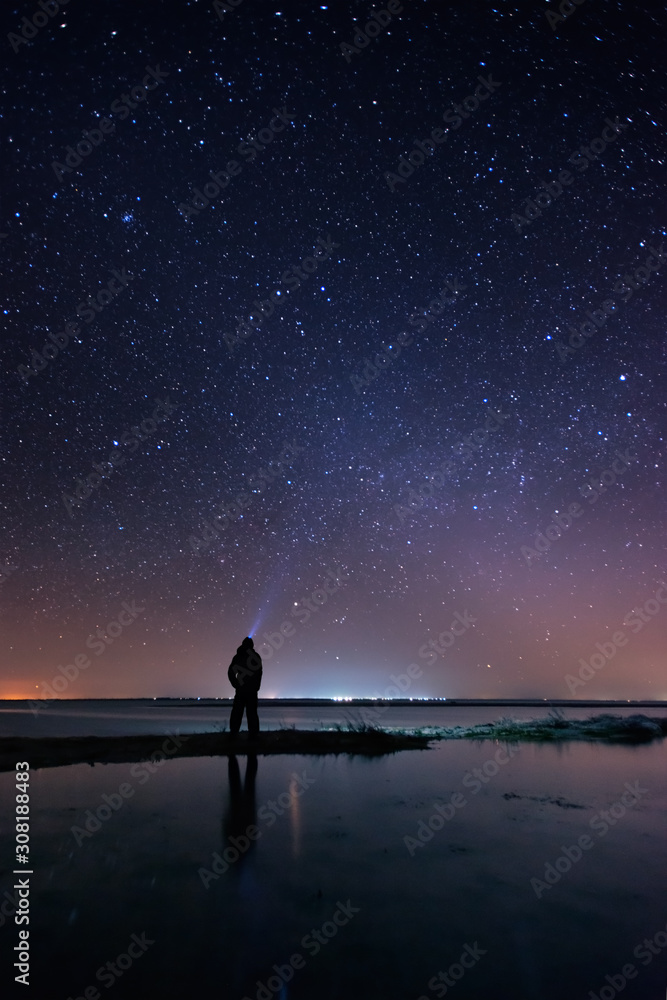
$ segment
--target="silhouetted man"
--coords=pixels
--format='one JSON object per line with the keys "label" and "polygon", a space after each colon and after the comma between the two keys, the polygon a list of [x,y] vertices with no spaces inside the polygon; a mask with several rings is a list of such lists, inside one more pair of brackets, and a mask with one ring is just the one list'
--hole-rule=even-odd
{"label": "silhouetted man", "polygon": [[253,640],[247,636],[238,648],[228,669],[228,677],[230,682],[235,690],[235,694],[230,719],[230,731],[232,735],[238,735],[245,710],[250,737],[254,739],[259,733],[259,722],[257,708],[258,692],[261,686],[262,672],[262,663],[261,658],[254,648]]}

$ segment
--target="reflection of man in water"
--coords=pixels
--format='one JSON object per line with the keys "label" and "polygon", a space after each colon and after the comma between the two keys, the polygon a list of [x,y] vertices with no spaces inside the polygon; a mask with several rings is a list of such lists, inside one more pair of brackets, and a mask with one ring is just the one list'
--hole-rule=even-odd
{"label": "reflection of man in water", "polygon": [[247,636],[238,648],[228,669],[228,677],[230,682],[235,690],[235,694],[230,719],[230,731],[232,735],[238,734],[245,710],[250,738],[255,738],[259,733],[259,722],[257,708],[258,692],[260,688],[262,676],[262,663],[261,658],[254,648],[253,640]]}
{"label": "reflection of man in water", "polygon": [[223,821],[223,843],[226,848],[230,844],[235,845],[234,850],[240,854],[238,863],[241,863],[247,850],[254,846],[255,840],[247,835],[248,828],[256,824],[256,804],[255,785],[258,763],[256,753],[248,753],[244,784],[242,785],[239,765],[236,756],[230,754],[228,762],[229,788],[229,806]]}

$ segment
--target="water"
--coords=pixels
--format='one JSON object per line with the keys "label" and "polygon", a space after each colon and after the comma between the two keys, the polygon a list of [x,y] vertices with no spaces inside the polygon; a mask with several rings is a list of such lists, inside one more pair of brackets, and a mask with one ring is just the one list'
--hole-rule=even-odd
{"label": "water", "polygon": [[[665,881],[667,797],[664,742],[636,747],[584,744],[503,746],[493,742],[449,741],[432,750],[404,752],[376,759],[294,756],[219,758],[169,759],[151,771],[145,764],[81,765],[32,772],[31,858],[33,867],[30,921],[33,997],[84,997],[87,986],[112,997],[330,998],[411,999],[441,997],[525,1000],[616,995],[631,962],[636,974],[621,991],[624,999],[663,998],[667,976]],[[133,719],[107,718],[103,725],[152,733],[159,714],[165,731],[197,731],[226,716],[219,708],[169,710],[132,706]],[[415,707],[389,710],[383,725],[464,724],[509,714],[524,717],[544,714],[538,710]],[[0,894],[12,887],[13,817],[9,810],[13,775],[2,774],[0,838],[5,865]],[[263,711],[263,724],[326,722],[323,709],[273,708]],[[19,928],[2,917],[3,984],[13,982],[10,954]],[[51,724],[92,731],[80,705],[76,719],[50,716]],[[132,942],[136,957],[125,971],[113,964]],[[84,822],[106,803],[111,801],[89,837]],[[558,862],[553,885],[547,888],[544,866]],[[579,859],[574,847],[583,835],[590,843]],[[656,937],[655,956],[640,945]]]}

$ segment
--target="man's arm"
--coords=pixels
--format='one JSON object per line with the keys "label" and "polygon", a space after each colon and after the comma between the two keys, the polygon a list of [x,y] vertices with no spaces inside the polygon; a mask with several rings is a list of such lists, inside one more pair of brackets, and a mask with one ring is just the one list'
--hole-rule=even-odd
{"label": "man's arm", "polygon": [[233,659],[228,669],[228,678],[232,686],[236,690],[237,688],[237,682],[235,674],[235,663]]}

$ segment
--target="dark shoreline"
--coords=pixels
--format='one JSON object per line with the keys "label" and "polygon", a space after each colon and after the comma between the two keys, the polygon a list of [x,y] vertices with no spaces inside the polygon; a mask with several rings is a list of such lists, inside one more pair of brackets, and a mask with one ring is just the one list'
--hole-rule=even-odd
{"label": "dark shoreline", "polygon": [[373,730],[363,732],[333,731],[264,730],[256,740],[250,740],[246,731],[234,738],[228,733],[159,734],[151,735],[23,738],[15,737],[0,738],[0,772],[13,770],[17,759],[28,760],[31,770],[80,763],[125,763],[152,759],[156,753],[159,759],[180,757],[213,756],[254,753],[259,755],[292,754],[320,755],[341,754],[376,756],[403,750],[427,749],[433,737],[388,733]]}
{"label": "dark shoreline", "polygon": [[254,740],[245,731],[234,737],[227,732],[152,735],[41,737],[0,737],[0,771],[12,771],[18,759],[28,760],[31,770],[80,763],[122,763],[153,759],[156,755],[159,762],[169,757],[224,756],[254,753],[260,755],[291,754],[314,755],[343,754],[372,757],[404,750],[426,750],[439,741],[467,739],[510,743],[579,741],[617,743],[636,745],[663,739],[667,734],[667,718],[657,719],[638,714],[626,717],[603,714],[582,720],[570,720],[554,714],[546,718],[531,720],[514,720],[506,718],[470,726],[428,727],[412,732],[386,730],[362,724],[325,730],[298,730],[294,728],[261,731]]}

